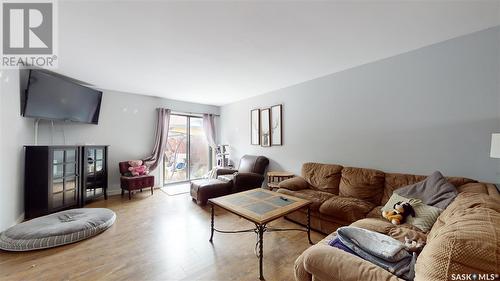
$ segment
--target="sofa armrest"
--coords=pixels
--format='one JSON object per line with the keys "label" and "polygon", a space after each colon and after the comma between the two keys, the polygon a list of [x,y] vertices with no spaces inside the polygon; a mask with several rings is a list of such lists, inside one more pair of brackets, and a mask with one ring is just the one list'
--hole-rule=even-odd
{"label": "sofa armrest", "polygon": [[394,275],[380,267],[354,255],[328,245],[320,244],[311,247],[304,252],[296,261],[295,266],[295,277],[297,281],[323,280],[338,281],[357,281],[361,280],[372,281],[402,281]]}
{"label": "sofa armrest", "polygon": [[216,178],[221,175],[233,174],[239,171],[235,169],[218,168],[216,170]]}
{"label": "sofa armrest", "polygon": [[264,180],[264,176],[256,173],[246,172],[239,172],[235,174],[234,179],[234,186],[239,189],[243,188],[247,188],[249,187],[254,188],[261,187],[263,180]]}
{"label": "sofa armrest", "polygon": [[283,181],[278,184],[279,188],[282,188],[294,191],[296,191],[310,188],[310,185],[304,178],[300,177],[295,177]]}
{"label": "sofa armrest", "polygon": [[500,199],[500,193],[496,185],[489,183],[485,183],[489,195],[497,199]]}

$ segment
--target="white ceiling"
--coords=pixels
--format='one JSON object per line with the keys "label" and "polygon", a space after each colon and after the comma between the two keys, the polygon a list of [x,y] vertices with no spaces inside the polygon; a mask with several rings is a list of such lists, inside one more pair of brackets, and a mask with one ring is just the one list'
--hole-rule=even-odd
{"label": "white ceiling", "polygon": [[94,85],[99,88],[208,104],[221,105],[268,92],[329,74],[500,24],[500,1],[332,1],[328,2],[246,1],[213,2],[209,1],[159,2],[133,1],[123,2],[101,1],[59,1],[59,67],[58,72]]}

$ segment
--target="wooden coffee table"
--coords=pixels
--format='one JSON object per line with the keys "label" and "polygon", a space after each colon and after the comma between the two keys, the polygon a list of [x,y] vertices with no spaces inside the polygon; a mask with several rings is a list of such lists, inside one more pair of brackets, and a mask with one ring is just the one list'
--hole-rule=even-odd
{"label": "wooden coffee table", "polygon": [[[257,245],[259,249],[257,256],[259,259],[259,268],[260,280],[264,280],[263,273],[263,234],[267,231],[303,231],[307,232],[307,236],[310,244],[313,244],[310,237],[310,209],[311,201],[271,191],[261,188],[257,188],[251,190],[220,197],[209,199],[208,201],[211,205],[211,232],[210,241],[212,244],[214,231],[222,233],[232,233],[255,232],[258,237]],[[242,230],[231,231],[219,230],[214,227],[214,205],[219,207],[244,218],[255,224],[255,228]],[[301,228],[277,228],[267,227],[268,223],[302,208],[307,208],[307,226],[305,229]]]}

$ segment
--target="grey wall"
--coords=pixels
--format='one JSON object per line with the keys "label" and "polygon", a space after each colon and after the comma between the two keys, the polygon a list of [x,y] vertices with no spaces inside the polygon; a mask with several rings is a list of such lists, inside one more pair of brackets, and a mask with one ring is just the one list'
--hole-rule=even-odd
{"label": "grey wall", "polygon": [[[462,176],[498,183],[498,160],[489,158],[490,134],[500,131],[500,26],[491,29],[461,37],[414,51],[316,79],[222,107],[222,140],[232,146],[232,158],[237,161],[244,153],[267,155],[271,160],[270,170],[291,170],[299,175],[302,162],[311,161],[381,169],[390,172],[404,172],[420,174],[428,174],[437,169],[448,175]],[[250,109],[262,108],[281,103],[284,107],[284,146],[266,148],[250,145]]]}
{"label": "grey wall", "polygon": [[[109,188],[111,193],[116,193],[119,189],[119,181],[118,162],[133,159],[141,159],[150,154],[152,148],[156,121],[156,107],[165,107],[177,112],[211,113],[219,114],[220,107],[185,102],[132,94],[105,91],[103,95],[99,124],[95,125],[70,123],[55,123],[54,130],[48,121],[40,122],[38,144],[109,144]],[[157,185],[160,185],[161,167],[153,171]]]}
{"label": "grey wall", "polygon": [[[70,123],[55,123],[54,129],[48,121],[40,121],[38,144],[109,144],[109,175],[110,193],[118,193],[119,189],[118,161],[139,159],[148,155],[152,149],[156,118],[156,107],[166,107],[178,112],[212,113],[219,114],[220,108],[218,107],[138,95],[105,91],[103,97],[99,125],[93,125]],[[3,70],[0,78],[1,82],[0,101],[0,130],[1,134],[0,143],[0,207],[0,232],[23,219],[24,209],[23,177],[24,173],[24,160],[23,145],[34,143],[34,120],[20,117],[20,76],[19,71],[11,70]],[[160,185],[160,168],[153,172],[156,177],[157,184]]]}
{"label": "grey wall", "polygon": [[33,137],[33,121],[20,117],[19,78],[19,71],[11,70],[3,70],[0,79],[0,164],[0,231],[23,219],[24,206],[23,203],[23,183],[24,163],[23,144],[31,144]]}

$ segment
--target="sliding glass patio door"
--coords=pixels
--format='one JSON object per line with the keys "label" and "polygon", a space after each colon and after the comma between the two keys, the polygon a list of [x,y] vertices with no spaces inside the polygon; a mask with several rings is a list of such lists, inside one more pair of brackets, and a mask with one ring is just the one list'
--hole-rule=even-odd
{"label": "sliding glass patio door", "polygon": [[207,141],[203,130],[202,117],[183,115],[177,115],[173,114],[170,118],[170,123],[167,147],[164,157],[164,184],[168,184],[196,179],[203,177],[211,168],[210,148]]}

